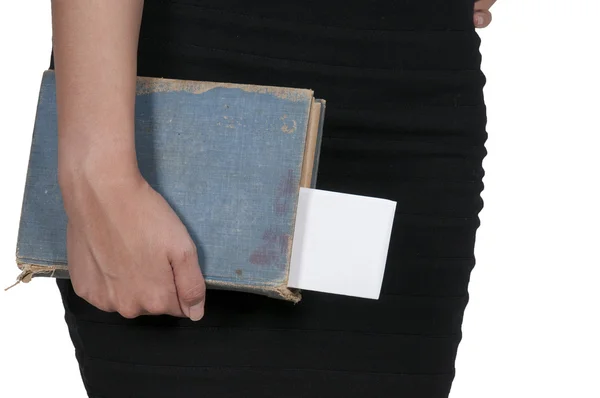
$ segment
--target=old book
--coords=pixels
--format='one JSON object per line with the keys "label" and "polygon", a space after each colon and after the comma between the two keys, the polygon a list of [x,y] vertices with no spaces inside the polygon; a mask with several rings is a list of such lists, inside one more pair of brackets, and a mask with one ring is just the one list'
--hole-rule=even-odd
{"label": "old book", "polygon": [[[139,77],[137,85],[135,128],[138,162],[143,176],[171,205],[188,229],[198,248],[200,262],[208,287],[251,292],[291,301],[300,300],[300,292],[287,286],[295,220],[300,187],[315,187],[325,102],[314,98],[312,90],[305,89]],[[57,121],[55,99],[55,75],[51,69],[43,74],[33,135],[17,242],[16,261],[22,272],[18,279],[27,282],[34,276],[68,277],[66,245],[66,217],[57,180]]]}

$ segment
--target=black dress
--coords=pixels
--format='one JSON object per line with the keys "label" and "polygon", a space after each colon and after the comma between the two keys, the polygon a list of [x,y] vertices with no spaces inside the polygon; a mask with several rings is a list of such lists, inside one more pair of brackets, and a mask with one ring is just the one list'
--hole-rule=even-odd
{"label": "black dress", "polygon": [[205,318],[199,323],[167,317],[145,317],[129,320],[97,310],[75,295],[69,281],[59,281],[68,324],[85,385],[91,397],[119,398],[242,397],[297,397],[447,398],[455,372],[455,357],[461,336],[461,324],[468,297],[467,286],[474,263],[474,244],[481,201],[486,116],[482,92],[484,77],[480,70],[479,39],[473,27],[473,0],[146,0],[139,46],[139,75],[310,88],[328,103],[317,188],[397,200],[397,210],[381,300],[376,301],[306,292],[298,305],[249,294],[208,290]]}

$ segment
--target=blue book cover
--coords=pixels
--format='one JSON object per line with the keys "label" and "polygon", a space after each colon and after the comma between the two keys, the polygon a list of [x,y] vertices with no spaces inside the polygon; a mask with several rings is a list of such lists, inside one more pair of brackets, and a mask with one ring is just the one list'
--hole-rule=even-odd
{"label": "blue book cover", "polygon": [[[299,291],[287,287],[294,227],[300,187],[315,187],[325,102],[314,98],[313,90],[305,89],[139,77],[137,87],[135,126],[137,156],[141,173],[154,188],[163,195],[187,227],[198,248],[199,260],[208,288],[246,291],[292,301],[300,300]],[[66,245],[66,216],[57,179],[57,125],[54,72],[48,69],[42,78],[24,194],[17,244],[16,261],[22,272],[17,281],[28,282],[34,276],[68,277]]]}

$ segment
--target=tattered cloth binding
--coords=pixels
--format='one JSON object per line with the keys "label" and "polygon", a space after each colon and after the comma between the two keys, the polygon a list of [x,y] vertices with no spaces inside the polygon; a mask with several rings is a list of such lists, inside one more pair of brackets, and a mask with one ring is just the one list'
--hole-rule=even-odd
{"label": "tattered cloth binding", "polygon": [[[315,187],[325,102],[314,98],[312,90],[304,89],[139,77],[137,84],[135,127],[137,156],[142,175],[163,196],[180,217],[197,245],[201,267],[209,288],[244,291],[296,302],[300,300],[300,291],[287,287],[295,220],[300,187]],[[57,125],[54,71],[48,70],[43,75],[33,135],[17,243],[16,260],[22,272],[17,281],[28,282],[34,275],[68,278],[66,243],[66,217],[57,180]]]}

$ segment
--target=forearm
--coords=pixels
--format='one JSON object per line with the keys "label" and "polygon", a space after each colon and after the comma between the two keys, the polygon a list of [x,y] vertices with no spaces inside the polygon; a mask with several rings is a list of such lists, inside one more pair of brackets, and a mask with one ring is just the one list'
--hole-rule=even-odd
{"label": "forearm", "polygon": [[81,174],[95,173],[117,176],[121,173],[132,173],[138,169],[135,158],[134,117],[137,49],[142,10],[144,0],[52,0],[53,42],[56,80],[59,144],[59,173],[62,184]]}

